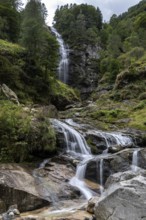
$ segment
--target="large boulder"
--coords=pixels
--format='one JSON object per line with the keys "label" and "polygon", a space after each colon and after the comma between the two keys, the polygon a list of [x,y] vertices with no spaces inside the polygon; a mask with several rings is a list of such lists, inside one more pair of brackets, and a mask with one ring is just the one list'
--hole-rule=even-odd
{"label": "large boulder", "polygon": [[[129,149],[125,149],[119,152],[112,155],[110,154],[105,156],[103,155],[99,157],[99,156],[93,158],[89,161],[88,162],[86,170],[85,178],[95,182],[98,182],[100,185],[100,181],[101,175],[100,177],[101,167],[102,169],[103,181],[102,179],[103,185],[104,185],[109,176],[115,173],[129,171],[127,170],[132,170],[132,166],[133,154],[136,149],[135,148],[131,148]],[[139,149],[137,157],[137,163],[138,167],[145,169],[146,169],[146,149]],[[101,159],[103,160],[102,163],[102,168],[101,165]]]}
{"label": "large boulder", "polygon": [[75,174],[74,170],[73,170],[71,165],[66,161],[66,162],[61,159],[57,161],[59,162],[54,162],[46,161],[40,165],[40,167],[36,169],[33,169],[27,166],[22,166],[14,164],[1,164],[0,167],[0,214],[6,211],[10,205],[18,204],[18,209],[22,212],[32,210],[43,207],[59,200],[64,199],[76,197],[76,192],[74,192],[72,188],[68,183],[69,179],[71,179]]}
{"label": "large boulder", "polygon": [[122,173],[114,174],[114,175],[110,177],[110,179],[107,184],[107,189],[99,200],[96,204],[95,208],[95,212],[96,220],[129,220],[133,220],[146,219],[146,202],[145,204],[146,198],[146,171],[141,170],[136,173],[129,171]]}
{"label": "large boulder", "polygon": [[32,210],[38,208],[42,207],[46,205],[50,204],[51,199],[46,195],[46,197],[41,194],[39,190],[39,185],[36,181],[36,179],[23,168],[17,165],[0,164],[0,194],[2,207],[0,208],[1,213],[6,211],[10,205],[18,204],[19,210],[22,211]]}

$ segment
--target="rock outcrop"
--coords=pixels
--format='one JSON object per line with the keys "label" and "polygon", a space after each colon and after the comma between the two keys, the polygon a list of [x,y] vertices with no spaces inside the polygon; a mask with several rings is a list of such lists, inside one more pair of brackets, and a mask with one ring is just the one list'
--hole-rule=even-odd
{"label": "rock outcrop", "polygon": [[15,92],[10,89],[6,84],[2,84],[1,86],[0,84],[0,91],[6,98],[7,96],[7,99],[19,105],[19,101],[17,96]]}
{"label": "rock outcrop", "polygon": [[138,171],[138,173],[134,173],[131,171],[120,173],[115,174],[110,177],[107,184],[107,189],[97,203],[95,207],[95,212],[96,220],[129,220],[133,220],[146,219],[146,205],[144,201],[146,201],[146,171],[142,170],[143,171]]}
{"label": "rock outcrop", "polygon": [[[88,162],[86,170],[85,178],[92,181],[97,182],[100,184],[100,165],[101,159],[102,157],[103,159],[102,166],[103,180],[103,184],[105,184],[110,175],[115,174],[113,173],[124,172],[130,170],[132,170],[132,163],[133,153],[135,149],[131,148],[133,149],[126,149],[112,155],[107,155],[105,158],[104,155],[100,158],[98,157],[99,156],[95,157],[89,161]],[[139,149],[138,156],[138,167],[145,169],[146,169],[146,149]]]}
{"label": "rock outcrop", "polygon": [[76,49],[70,50],[69,59],[70,57],[69,70],[70,75],[69,80],[69,84],[74,87],[78,88],[81,92],[81,95],[84,97],[88,96],[95,88],[97,86],[98,76],[98,66],[99,52],[100,48],[97,46],[91,47],[93,46],[87,45],[82,45],[82,48],[78,48]]}
{"label": "rock outcrop", "polygon": [[18,209],[22,212],[32,210],[43,207],[61,199],[74,198],[76,195],[72,188],[68,183],[69,179],[73,177],[75,173],[74,172],[71,165],[67,162],[63,161],[63,159],[58,159],[58,163],[54,162],[46,162],[38,168],[34,170],[31,168],[18,165],[14,164],[1,164],[0,167],[0,213],[4,212],[8,209],[10,205],[18,204]]}

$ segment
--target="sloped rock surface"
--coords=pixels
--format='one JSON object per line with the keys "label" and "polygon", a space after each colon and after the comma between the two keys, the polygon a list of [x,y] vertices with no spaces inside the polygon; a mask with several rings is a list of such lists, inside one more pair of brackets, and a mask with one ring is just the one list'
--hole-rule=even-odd
{"label": "sloped rock surface", "polygon": [[41,167],[34,170],[28,167],[23,167],[19,165],[13,164],[1,164],[0,167],[0,214],[6,211],[10,205],[18,204],[18,208],[20,212],[32,210],[43,207],[52,203],[58,200],[72,197],[76,196],[73,194],[75,194],[71,187],[68,183],[68,181],[74,174],[74,172],[70,166],[66,164],[63,164],[63,160],[61,165],[61,163],[47,162],[49,163],[45,167]]}
{"label": "sloped rock surface", "polygon": [[128,172],[130,171],[122,173],[115,174],[111,177],[109,178],[112,178],[107,185],[108,187],[104,194],[103,195],[97,203],[95,209],[96,220],[133,220],[146,219],[146,202],[145,204],[146,198],[146,172],[144,171],[139,171],[138,173]]}

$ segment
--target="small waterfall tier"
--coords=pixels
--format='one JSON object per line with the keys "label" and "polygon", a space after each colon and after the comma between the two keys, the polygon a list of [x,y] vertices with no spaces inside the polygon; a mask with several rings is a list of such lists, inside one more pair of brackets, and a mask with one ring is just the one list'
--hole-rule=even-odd
{"label": "small waterfall tier", "polygon": [[87,144],[83,136],[77,131],[72,127],[63,122],[60,121],[56,119],[54,119],[53,118],[52,123],[56,128],[58,131],[58,129],[63,133],[65,141],[67,152],[67,153],[71,153],[77,156],[80,155],[80,156],[89,155],[91,154],[90,149]]}
{"label": "small waterfall tier", "polygon": [[[121,133],[115,132],[109,133],[96,130],[88,130],[86,134],[89,135],[94,135],[95,138],[97,138],[97,141],[104,141],[107,150],[103,150],[100,155],[94,156],[91,154],[90,149],[85,139],[82,134],[77,131],[84,127],[71,120],[67,120],[63,122],[56,119],[52,119],[51,121],[55,129],[61,136],[61,140],[63,136],[63,142],[61,142],[66,148],[66,153],[70,155],[74,158],[80,159],[80,163],[77,165],[76,174],[70,181],[70,185],[77,187],[80,191],[85,197],[86,199],[90,199],[94,195],[99,192],[101,194],[103,193],[104,189],[105,177],[104,179],[105,173],[107,176],[107,166],[105,160],[109,155],[107,154],[110,147],[117,146],[127,147],[131,147],[133,144],[132,138]],[[91,190],[88,186],[88,180],[98,184],[101,187],[95,190]],[[85,178],[87,181],[86,183]]]}
{"label": "small waterfall tier", "polygon": [[53,119],[52,122],[53,126],[58,130],[59,128],[64,135],[64,140],[65,138],[67,152],[75,157],[81,156],[80,157],[81,161],[78,165],[76,171],[76,175],[70,180],[70,184],[73,186],[77,187],[85,197],[86,199],[90,199],[95,193],[87,187],[84,181],[86,171],[86,167],[89,160],[93,157],[91,154],[90,149],[87,144],[86,141],[82,135],[72,127],[63,122],[60,121],[56,119]]}
{"label": "small waterfall tier", "polygon": [[126,148],[128,147],[132,147],[134,145],[133,141],[131,137],[119,132],[111,132],[111,133],[95,130],[89,130],[89,132],[87,132],[87,135],[90,135],[95,137],[96,138],[97,136],[97,140],[102,140],[105,144],[106,148],[107,149],[103,151],[103,154],[108,153],[109,149],[115,147],[119,146],[120,147]]}
{"label": "small waterfall tier", "polygon": [[132,169],[135,173],[138,169],[138,153],[140,149],[135,149],[137,150],[134,150],[132,158]]}
{"label": "small waterfall tier", "polygon": [[64,43],[64,42],[61,36],[54,27],[51,27],[51,31],[55,34],[56,37],[60,47],[59,48],[60,56],[60,60],[58,70],[58,76],[59,80],[67,84],[68,82],[68,67],[69,63],[68,54],[68,50]]}

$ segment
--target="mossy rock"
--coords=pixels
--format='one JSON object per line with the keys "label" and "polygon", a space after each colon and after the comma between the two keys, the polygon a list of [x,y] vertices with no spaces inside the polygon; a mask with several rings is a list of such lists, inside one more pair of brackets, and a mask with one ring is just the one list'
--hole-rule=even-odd
{"label": "mossy rock", "polygon": [[58,110],[64,110],[66,106],[74,103],[80,101],[79,96],[76,91],[72,88],[65,84],[60,81],[57,81],[53,83],[52,88],[52,97],[51,102],[56,106]]}

